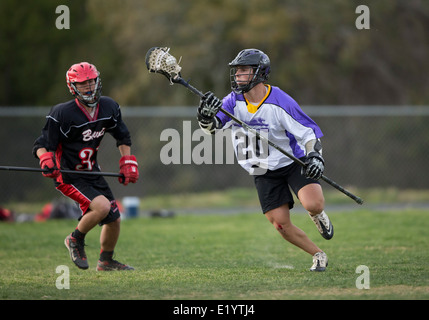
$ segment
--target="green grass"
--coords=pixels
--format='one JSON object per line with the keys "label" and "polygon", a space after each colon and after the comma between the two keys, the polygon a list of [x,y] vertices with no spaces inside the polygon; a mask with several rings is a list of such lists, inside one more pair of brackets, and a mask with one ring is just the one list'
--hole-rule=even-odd
{"label": "green grass", "polygon": [[[241,208],[252,209],[260,207],[256,189],[252,187],[248,188],[232,188],[225,190],[190,193],[152,195],[141,198],[140,210],[147,211],[162,209],[188,209],[193,211],[197,208],[204,209],[220,209]],[[420,203],[429,203],[429,190],[425,189],[413,189],[379,188],[357,189],[352,187],[346,186],[348,190],[364,199],[365,204],[378,204],[409,203],[413,204]],[[19,213],[35,214],[41,211],[46,202],[35,203],[25,202],[12,202],[2,204],[1,206]],[[324,187],[324,194],[327,205],[355,205],[354,201],[349,198],[337,190],[328,186]],[[296,206],[300,206],[299,202],[295,197]]]}
{"label": "green grass", "polygon": [[[141,218],[123,221],[121,235],[116,252],[116,258],[137,268],[132,272],[120,272],[102,273],[94,271],[99,251],[98,237],[100,232],[98,227],[88,234],[86,249],[90,266],[90,270],[80,270],[73,265],[63,244],[64,237],[74,229],[76,222],[68,220],[53,220],[42,223],[0,224],[0,299],[34,299],[38,300],[73,299],[230,300],[339,299],[429,299],[429,241],[426,233],[429,228],[429,211],[410,210],[387,212],[374,212],[361,209],[353,212],[329,214],[336,230],[334,238],[329,241],[323,239],[309,218],[303,214],[293,214],[293,222],[305,231],[328,254],[330,263],[326,273],[313,273],[308,270],[312,262],[310,256],[283,240],[262,214],[208,215],[187,215],[170,218]],[[359,275],[355,272],[358,265],[367,265],[370,272],[370,289],[356,289],[356,280]],[[70,289],[56,289],[56,280],[60,275],[55,272],[58,265],[67,265],[70,271]]]}
{"label": "green grass", "polygon": [[[232,189],[206,192],[175,194],[171,195],[148,196],[142,199],[141,206],[141,210],[147,210],[163,208],[169,209],[182,208],[187,208],[191,209],[198,208],[239,208],[259,208],[260,204],[258,198],[257,193],[255,188],[233,188]],[[380,188],[358,189],[346,186],[348,190],[364,199],[365,204],[420,203],[429,203],[429,190],[422,189],[418,190],[414,189]],[[349,198],[337,190],[328,186],[324,188],[324,193],[326,204],[333,205],[337,204],[348,205],[356,204]],[[295,198],[295,202],[299,205],[299,201]]]}

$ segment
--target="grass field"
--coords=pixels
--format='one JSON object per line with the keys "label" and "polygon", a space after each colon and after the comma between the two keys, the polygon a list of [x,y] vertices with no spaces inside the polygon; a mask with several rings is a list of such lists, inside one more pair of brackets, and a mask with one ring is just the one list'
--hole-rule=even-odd
{"label": "grass field", "polygon": [[[136,268],[135,272],[120,272],[102,273],[94,271],[99,251],[98,237],[100,232],[98,227],[88,234],[86,249],[90,266],[90,270],[80,270],[73,265],[63,244],[64,237],[75,228],[75,220],[52,220],[42,223],[0,224],[0,299],[34,299],[38,300],[65,299],[238,300],[329,299],[429,299],[429,239],[426,234],[429,227],[429,211],[411,210],[404,211],[380,212],[358,210],[353,212],[329,214],[336,230],[334,238],[328,242],[322,238],[308,216],[299,213],[293,216],[294,223],[304,230],[328,254],[330,263],[326,273],[313,273],[308,270],[312,262],[310,256],[283,240],[262,214],[208,215],[185,215],[172,218],[141,218],[124,220],[115,258]],[[55,273],[58,265],[68,266],[70,273],[70,289],[57,289],[56,279],[64,273]],[[367,266],[370,273],[370,289],[357,289],[356,282],[360,274],[355,271],[359,265]]]}

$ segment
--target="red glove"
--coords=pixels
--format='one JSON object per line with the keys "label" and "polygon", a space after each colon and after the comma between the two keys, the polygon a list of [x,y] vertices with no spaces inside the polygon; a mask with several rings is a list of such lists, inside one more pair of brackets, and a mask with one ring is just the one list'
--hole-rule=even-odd
{"label": "red glove", "polygon": [[125,177],[122,177],[118,178],[119,182],[124,184],[125,186],[129,183],[136,183],[139,177],[138,164],[135,156],[134,155],[130,155],[128,156],[122,156],[119,163],[120,167],[120,173]]}
{"label": "red glove", "polygon": [[42,172],[43,176],[51,178],[55,178],[59,176],[60,175],[60,171],[59,170],[56,166],[54,159],[54,154],[51,152],[47,152],[45,153],[39,157],[40,161],[39,162],[41,168],[43,169],[47,169],[50,171],[48,172]]}

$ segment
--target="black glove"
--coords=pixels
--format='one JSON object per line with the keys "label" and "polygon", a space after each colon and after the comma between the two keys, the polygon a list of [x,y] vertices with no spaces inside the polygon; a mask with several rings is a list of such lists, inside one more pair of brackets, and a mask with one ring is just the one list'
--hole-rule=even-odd
{"label": "black glove", "polygon": [[317,152],[310,152],[307,156],[305,163],[305,165],[301,170],[301,174],[305,175],[306,178],[315,179],[315,180],[319,180],[323,174],[324,168],[324,160],[322,156]]}
{"label": "black glove", "polygon": [[200,100],[200,104],[198,110],[198,121],[202,122],[203,123],[211,123],[213,119],[218,112],[219,110],[222,106],[222,101],[215,96],[212,92],[208,91],[204,95]]}

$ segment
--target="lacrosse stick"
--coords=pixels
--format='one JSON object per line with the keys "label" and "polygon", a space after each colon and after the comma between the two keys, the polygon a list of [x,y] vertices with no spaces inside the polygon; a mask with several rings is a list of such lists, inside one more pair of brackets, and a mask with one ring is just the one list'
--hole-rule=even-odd
{"label": "lacrosse stick", "polygon": [[[124,178],[123,174],[117,173],[107,172],[89,171],[85,171],[67,170],[61,169],[60,171],[61,173],[72,174],[90,175],[99,176],[121,177]],[[37,172],[49,172],[49,170],[47,169],[36,168],[30,167],[25,167],[5,166],[0,166],[0,170],[16,171]]]}
{"label": "lacrosse stick", "polygon": [[[169,53],[170,48],[164,47],[153,47],[147,51],[145,62],[150,73],[160,73],[169,79],[171,85],[175,83],[181,84],[187,88],[193,93],[197,95],[201,98],[204,94],[184,80],[181,76],[181,69],[175,57]],[[259,134],[260,133],[227,111],[221,108],[220,111],[229,117],[234,121],[259,138],[263,140],[289,158],[301,166],[305,168],[305,163],[291,154],[287,152],[265,137]],[[321,179],[349,197],[362,206],[363,200],[324,175],[322,175]]]}

